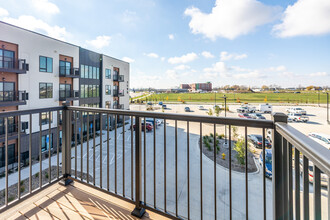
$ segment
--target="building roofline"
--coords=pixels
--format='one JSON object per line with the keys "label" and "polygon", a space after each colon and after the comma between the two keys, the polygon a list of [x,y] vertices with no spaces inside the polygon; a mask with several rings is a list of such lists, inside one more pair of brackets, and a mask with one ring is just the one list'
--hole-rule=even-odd
{"label": "building roofline", "polygon": [[0,23],[16,28],[20,29],[24,31],[30,32],[30,33],[39,35],[43,37],[57,41],[62,43],[67,44],[71,46],[77,47],[78,49],[82,48],[83,49],[88,50],[92,52],[97,53],[116,60],[130,64],[129,63],[129,62],[124,61],[117,58],[111,57],[111,56],[96,52],[92,50],[85,48],[82,47],[75,44],[74,44],[61,40],[48,36],[44,34],[39,33],[35,31],[30,30],[14,25],[6,22],[0,21]]}

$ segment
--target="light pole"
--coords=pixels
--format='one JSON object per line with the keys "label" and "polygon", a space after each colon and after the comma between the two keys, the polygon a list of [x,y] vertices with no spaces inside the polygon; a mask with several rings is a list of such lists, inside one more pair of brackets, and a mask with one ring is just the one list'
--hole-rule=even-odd
{"label": "light pole", "polygon": [[329,93],[328,92],[326,93],[327,97],[327,120],[328,124],[330,124],[329,117]]}
{"label": "light pole", "polygon": [[[226,140],[227,133],[226,124],[225,127],[225,145],[227,145],[227,138]],[[225,94],[223,97],[223,98],[225,102],[225,118],[226,116],[226,100],[227,98]]]}

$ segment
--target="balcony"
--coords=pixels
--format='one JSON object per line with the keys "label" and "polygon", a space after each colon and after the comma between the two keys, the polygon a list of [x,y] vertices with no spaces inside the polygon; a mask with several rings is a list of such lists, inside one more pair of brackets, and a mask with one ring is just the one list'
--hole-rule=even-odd
{"label": "balcony", "polygon": [[70,67],[60,66],[59,69],[59,76],[62,77],[78,78],[80,77],[80,73],[79,68],[74,68]]}
{"label": "balcony", "polygon": [[79,100],[80,96],[80,92],[77,90],[60,90],[59,93],[59,101],[68,101]]}
{"label": "balcony", "polygon": [[124,90],[114,89],[113,90],[113,96],[116,97],[121,97],[125,96]]}
{"label": "balcony", "polygon": [[[54,141],[62,140],[61,152],[58,145],[48,148],[50,157],[40,161],[34,157],[29,157],[28,167],[18,167],[18,171],[8,172],[9,155],[4,160],[5,173],[1,180],[6,184],[0,184],[0,203],[4,205],[0,210],[3,216],[41,219],[54,216],[60,219],[64,218],[75,219],[79,217],[96,218],[106,218],[129,219],[137,217],[159,219],[163,218],[180,219],[269,219],[328,219],[329,199],[330,151],[287,124],[287,116],[282,113],[274,113],[271,120],[259,120],[151,112],[116,110],[69,106],[0,113],[0,118],[14,116],[29,117],[31,126],[35,115],[45,112],[62,113],[63,121],[62,126],[57,128],[57,132],[62,131],[62,136],[54,135]],[[252,132],[260,132],[263,138],[260,153],[264,158],[271,150],[272,158],[256,162],[249,157],[253,152],[248,142],[248,134]],[[230,149],[237,148],[239,139],[243,145],[241,171],[235,171],[236,167],[233,162],[237,154],[232,154]],[[85,120],[81,117],[74,117],[86,113],[100,116],[99,127],[103,130],[98,130],[94,120]],[[272,132],[272,149],[267,151],[265,143],[267,129]],[[17,141],[22,144],[20,149],[37,149],[41,146],[20,141],[20,135]],[[142,122],[146,120],[153,124],[156,118],[163,123],[153,127]],[[122,116],[125,122],[122,127],[118,127],[116,122]],[[211,144],[209,151],[204,144],[205,135]],[[252,164],[259,165],[258,171],[250,170]],[[228,129],[224,138],[216,134]],[[111,132],[108,122],[115,125]],[[269,175],[270,168],[268,162],[274,167]],[[84,128],[91,128],[86,130],[87,134],[83,136]],[[20,164],[22,158],[18,157],[16,162]],[[220,153],[227,150],[229,154]],[[5,140],[5,148],[9,144]]]}
{"label": "balcony", "polygon": [[114,103],[113,105],[113,109],[124,109],[124,104],[118,104]]}
{"label": "balcony", "polygon": [[124,75],[114,74],[113,77],[113,81],[124,82]]}
{"label": "balcony", "polygon": [[0,106],[3,107],[7,106],[11,106],[26,105],[27,95],[26,91],[3,91],[1,92],[0,93]]}
{"label": "balcony", "polygon": [[25,59],[16,59],[18,60],[4,61],[0,61],[0,72],[11,72],[19,74],[25,74],[28,70],[29,72],[29,64],[27,64]]}

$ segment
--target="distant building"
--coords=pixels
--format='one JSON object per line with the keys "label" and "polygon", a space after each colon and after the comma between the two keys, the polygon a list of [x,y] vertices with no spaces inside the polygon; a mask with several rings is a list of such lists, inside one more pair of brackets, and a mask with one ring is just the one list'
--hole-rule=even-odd
{"label": "distant building", "polygon": [[186,89],[193,92],[200,91],[212,91],[212,83],[208,82],[204,83],[200,83],[186,84],[180,84],[180,89]]}

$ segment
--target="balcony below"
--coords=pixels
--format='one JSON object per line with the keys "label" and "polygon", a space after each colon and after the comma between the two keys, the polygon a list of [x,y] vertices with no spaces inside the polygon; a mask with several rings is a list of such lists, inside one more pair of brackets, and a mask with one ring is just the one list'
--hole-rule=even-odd
{"label": "balcony below", "polygon": [[74,68],[62,66],[60,66],[59,69],[59,76],[62,77],[77,78],[81,77],[80,76],[79,68]]}
{"label": "balcony below", "polygon": [[[73,184],[66,187],[56,183],[46,188],[35,195],[25,200],[1,214],[2,219],[126,219],[139,219],[131,215],[131,212],[134,208],[134,204],[125,201],[80,183],[74,182]],[[153,212],[149,211],[141,219],[168,219]]]}
{"label": "balcony below", "polygon": [[124,109],[124,105],[122,104],[115,104],[117,103],[113,104],[113,109]]}
{"label": "balcony below", "polygon": [[113,77],[113,81],[124,82],[124,75],[114,74]]}
{"label": "balcony below", "polygon": [[29,64],[27,64],[25,59],[20,59],[16,60],[4,61],[1,62],[0,60],[0,72],[10,72],[20,74],[25,74],[29,69]]}
{"label": "balcony below", "polygon": [[68,101],[79,100],[80,96],[80,94],[78,90],[60,90],[59,93],[59,101]]}
{"label": "balcony below", "polygon": [[124,94],[124,90],[114,89],[113,92],[113,96],[116,97],[122,97],[126,94]]}
{"label": "balcony below", "polygon": [[27,95],[26,91],[1,91],[0,94],[0,107],[8,106],[12,106],[25,105],[26,103]]}

